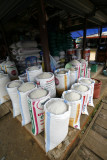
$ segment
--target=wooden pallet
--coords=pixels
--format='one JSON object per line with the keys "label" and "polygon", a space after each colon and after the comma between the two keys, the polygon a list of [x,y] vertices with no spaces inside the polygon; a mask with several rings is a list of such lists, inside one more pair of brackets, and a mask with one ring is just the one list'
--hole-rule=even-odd
{"label": "wooden pallet", "polygon": [[[48,152],[47,155],[50,159],[55,160],[55,159],[58,160],[67,159],[68,157],[68,156],[74,148],[76,144],[77,144],[79,139],[79,135],[80,135],[82,130],[89,120],[89,119],[93,112],[95,108],[88,106],[88,108],[89,116],[85,115],[82,115],[81,118],[81,122],[80,127],[81,125],[81,130],[74,129],[71,127],[69,127],[69,131],[67,136],[65,140],[63,141],[61,145],[60,145],[54,149]],[[45,153],[45,145],[44,136],[44,132],[43,132],[40,134],[36,136],[33,135],[31,131],[31,124],[29,124],[23,127],[31,134],[31,135],[36,142]],[[103,83],[103,85],[101,91],[101,95],[99,99],[94,100],[94,103],[95,107],[98,105],[101,100],[103,95],[104,95],[105,92],[107,87],[106,82],[105,80]],[[13,112],[11,102],[7,102],[6,105],[10,107],[11,112]],[[16,118],[21,124],[21,116],[17,116]]]}
{"label": "wooden pallet", "polygon": [[0,118],[1,118],[8,114],[9,113],[10,113],[9,107],[5,104],[7,103],[9,102],[6,102],[6,103],[2,103],[4,104],[0,105]]}
{"label": "wooden pallet", "polygon": [[106,160],[107,158],[107,104],[102,103],[96,114],[90,124],[84,135],[84,136],[81,140],[78,145],[72,153],[68,159],[69,160],[77,160],[90,159],[99,160],[103,159]]}

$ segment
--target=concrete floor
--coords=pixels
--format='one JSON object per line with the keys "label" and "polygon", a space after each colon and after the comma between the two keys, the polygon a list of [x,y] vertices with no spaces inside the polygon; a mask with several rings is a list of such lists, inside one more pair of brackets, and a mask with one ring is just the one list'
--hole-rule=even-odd
{"label": "concrete floor", "polygon": [[0,120],[0,160],[48,160],[45,153],[44,153],[29,134],[21,125],[15,118],[14,120],[11,113],[1,119]]}

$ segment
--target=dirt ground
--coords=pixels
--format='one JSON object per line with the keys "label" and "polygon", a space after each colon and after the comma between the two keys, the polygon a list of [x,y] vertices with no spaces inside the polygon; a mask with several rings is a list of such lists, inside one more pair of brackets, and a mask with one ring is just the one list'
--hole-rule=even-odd
{"label": "dirt ground", "polygon": [[48,160],[48,159],[45,154],[40,148],[29,134],[21,125],[15,118],[14,120],[11,113],[0,119],[0,160]]}

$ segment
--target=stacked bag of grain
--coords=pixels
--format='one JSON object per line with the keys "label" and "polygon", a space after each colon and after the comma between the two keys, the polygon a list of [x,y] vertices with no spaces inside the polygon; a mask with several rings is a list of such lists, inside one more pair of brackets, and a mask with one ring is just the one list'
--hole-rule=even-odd
{"label": "stacked bag of grain", "polygon": [[42,73],[37,76],[36,77],[35,79],[38,87],[40,87],[40,86],[48,90],[49,92],[50,90],[50,97],[52,98],[56,97],[56,92],[55,81],[54,74],[50,72],[44,72]]}
{"label": "stacked bag of grain", "polygon": [[50,99],[47,103],[46,101],[44,108],[45,112],[45,145],[46,151],[47,153],[50,149],[51,150],[61,143],[65,138],[66,137],[68,132],[69,116],[70,112],[69,110],[69,106],[65,103],[63,99],[54,98]]}
{"label": "stacked bag of grain", "polygon": [[[42,50],[38,49],[38,45],[36,41],[20,41],[10,46],[11,50],[12,49],[11,53],[12,51],[12,56],[14,60],[16,60],[17,63],[16,63],[19,70],[20,74],[24,72],[25,72],[26,68],[26,63],[29,63],[25,61],[27,60],[26,59],[29,57],[34,57],[38,59],[36,60],[40,60],[40,53],[38,53]],[[36,63],[35,58],[32,63],[34,64],[32,65],[36,65]],[[27,65],[31,66],[31,62]]]}
{"label": "stacked bag of grain", "polygon": [[13,117],[15,117],[21,114],[19,100],[19,96],[17,90],[17,89],[23,82],[19,80],[17,80],[9,82],[6,86],[8,93],[12,102],[13,108]]}
{"label": "stacked bag of grain", "polygon": [[30,82],[34,82],[35,81],[35,77],[40,74],[42,73],[42,67],[40,65],[36,66],[28,67],[26,70],[27,76],[27,80]]}
{"label": "stacked bag of grain", "polygon": [[28,98],[28,103],[31,120],[32,126],[32,132],[35,136],[36,135],[40,133],[44,130],[44,105],[46,102],[47,101],[50,99],[50,94],[48,90],[42,88],[38,88],[29,93]]}
{"label": "stacked bag of grain", "polygon": [[27,101],[27,95],[36,88],[36,85],[34,83],[30,82],[27,82],[22,84],[20,85],[22,86],[18,87],[17,91],[18,89],[19,100],[20,108],[22,119],[22,126],[23,126],[29,123],[30,122],[31,122],[29,111],[29,109]]}
{"label": "stacked bag of grain", "polygon": [[9,100],[10,99],[6,89],[6,85],[9,81],[10,83],[10,79],[8,75],[9,74],[6,74],[0,73],[0,104],[1,104]]}
{"label": "stacked bag of grain", "polygon": [[58,69],[54,72],[55,76],[56,91],[59,97],[60,96],[61,96],[63,92],[64,91],[70,89],[70,71],[66,69],[62,68],[60,69]]}

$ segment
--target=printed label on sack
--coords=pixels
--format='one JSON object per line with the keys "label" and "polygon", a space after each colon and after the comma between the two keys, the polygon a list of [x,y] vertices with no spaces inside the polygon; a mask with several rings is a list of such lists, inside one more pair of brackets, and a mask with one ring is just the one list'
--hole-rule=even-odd
{"label": "printed label on sack", "polygon": [[28,103],[30,115],[31,119],[32,127],[32,133],[35,134],[35,126],[33,113],[32,109],[31,102],[32,101],[28,100]]}
{"label": "printed label on sack", "polygon": [[56,95],[55,81],[53,77],[52,79],[46,81],[46,80],[37,81],[36,84],[37,82],[38,88],[40,86],[46,89],[50,92],[51,96],[51,97],[55,97]]}

